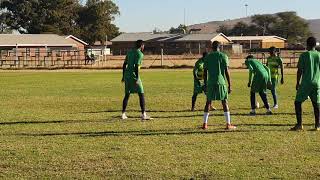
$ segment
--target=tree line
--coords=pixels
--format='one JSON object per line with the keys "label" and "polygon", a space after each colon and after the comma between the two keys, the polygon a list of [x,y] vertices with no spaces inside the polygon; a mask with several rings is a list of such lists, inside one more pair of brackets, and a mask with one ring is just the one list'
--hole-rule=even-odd
{"label": "tree line", "polygon": [[296,12],[282,12],[271,15],[255,15],[251,17],[251,23],[247,24],[247,23],[241,21],[237,23],[232,27],[228,27],[223,25],[218,28],[217,32],[222,33],[228,36],[254,36],[258,35],[262,36],[269,35],[276,35],[287,39],[288,43],[293,44],[303,43],[310,35],[312,35],[311,31],[310,31],[308,22],[302,18],[298,16]]}
{"label": "tree line", "polygon": [[119,29],[113,22],[116,16],[120,14],[118,6],[113,1],[95,0],[87,0],[84,4],[77,0],[2,0],[0,3],[0,33],[9,33],[13,30],[23,34],[30,34],[53,33],[61,35],[69,35],[71,34],[76,36],[91,44],[98,41],[105,43],[107,36],[109,40],[119,35]]}

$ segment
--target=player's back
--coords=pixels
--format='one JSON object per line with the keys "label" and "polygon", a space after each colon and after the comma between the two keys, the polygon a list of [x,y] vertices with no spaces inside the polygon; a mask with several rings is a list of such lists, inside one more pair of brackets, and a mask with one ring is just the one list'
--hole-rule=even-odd
{"label": "player's back", "polygon": [[315,86],[320,87],[320,54],[318,51],[314,50],[315,51],[309,51],[305,52],[301,55],[299,60],[298,67],[303,70],[302,84],[312,85]]}
{"label": "player's back", "polygon": [[126,59],[127,64],[126,73],[128,75],[135,75],[135,73],[134,72],[137,65],[141,64],[141,62],[139,62],[143,56],[142,52],[140,50],[136,49],[134,49],[130,50],[127,54]]}
{"label": "player's back", "polygon": [[250,66],[252,66],[248,68],[251,69],[254,73],[256,75],[264,76],[268,76],[268,73],[263,64],[258,60],[254,59],[249,59],[251,60],[248,60]]}
{"label": "player's back", "polygon": [[208,84],[221,85],[222,85],[226,84],[225,79],[225,71],[229,64],[227,55],[223,54],[225,53],[220,52],[216,51],[218,52],[213,52],[208,55],[205,59],[205,63],[204,67],[208,70]]}

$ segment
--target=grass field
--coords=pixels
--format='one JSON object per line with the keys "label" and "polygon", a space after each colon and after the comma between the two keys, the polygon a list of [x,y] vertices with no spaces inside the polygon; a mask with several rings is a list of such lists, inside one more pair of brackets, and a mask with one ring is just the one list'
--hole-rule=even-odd
{"label": "grass field", "polygon": [[[233,121],[239,128],[234,132],[224,132],[224,119],[221,109],[213,113],[209,120],[209,130],[205,131],[198,129],[202,124],[202,110],[205,97],[200,95],[197,105],[198,112],[189,112],[193,83],[190,70],[170,71],[142,71],[142,75],[146,93],[147,107],[154,120],[149,122],[140,122],[138,97],[132,96],[129,103],[129,120],[123,121],[119,120],[123,90],[120,72],[112,71],[52,72],[0,72],[0,179],[67,179],[71,178],[80,179],[86,178],[95,179],[210,179],[257,179],[261,178],[280,179],[320,179],[320,149],[320,133],[308,130],[313,128],[313,116],[310,102],[304,104],[304,120],[306,131],[300,132],[287,131],[295,122],[293,103],[295,95],[295,76],[293,71],[286,74],[286,84],[280,87],[280,109],[272,116],[263,116],[265,110],[261,109],[257,112],[262,114],[256,117],[246,116],[249,112],[249,91],[247,87],[247,72],[232,72],[233,92],[230,97],[230,105]],[[215,103],[215,107],[220,107],[220,103]]]}

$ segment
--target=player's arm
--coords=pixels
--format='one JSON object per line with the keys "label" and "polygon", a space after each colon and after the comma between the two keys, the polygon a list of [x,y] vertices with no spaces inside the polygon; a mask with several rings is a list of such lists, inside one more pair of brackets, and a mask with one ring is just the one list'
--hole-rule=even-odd
{"label": "player's arm", "polygon": [[198,74],[198,69],[195,67],[194,66],[193,73],[194,79],[198,79],[197,72]]}
{"label": "player's arm", "polygon": [[232,91],[231,85],[231,81],[229,67],[227,66],[225,70],[225,74],[228,84],[228,93],[230,94]]}
{"label": "player's arm", "polygon": [[122,82],[124,82],[125,71],[127,66],[127,57],[128,59],[127,55],[123,64],[122,71]]}
{"label": "player's arm", "polygon": [[271,81],[271,72],[269,68],[267,66],[263,65],[268,74],[268,79],[270,83]]}
{"label": "player's arm", "polygon": [[297,76],[296,80],[297,78],[296,86],[296,90],[298,90],[300,85],[302,74],[303,76],[303,70],[304,62],[302,56],[300,56],[298,64]]}
{"label": "player's arm", "polygon": [[249,74],[248,87],[251,87],[251,84],[253,75],[253,71],[249,68]]}

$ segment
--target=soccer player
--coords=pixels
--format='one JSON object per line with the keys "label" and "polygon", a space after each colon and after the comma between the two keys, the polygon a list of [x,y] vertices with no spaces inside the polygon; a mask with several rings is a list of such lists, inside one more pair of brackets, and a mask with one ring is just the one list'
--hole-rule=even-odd
{"label": "soccer player", "polygon": [[315,49],[316,45],[316,38],[310,36],[307,40],[307,52],[305,52],[300,56],[298,64],[297,78],[297,82],[296,86],[297,92],[295,102],[295,109],[296,113],[297,123],[291,130],[298,131],[303,130],[302,121],[302,103],[310,97],[313,105],[314,110],[315,122],[315,130],[319,131],[320,129],[319,109],[320,105],[320,53]]}
{"label": "soccer player", "polygon": [[251,109],[250,115],[256,115],[256,93],[260,93],[259,94],[263,102],[265,107],[267,110],[267,115],[271,115],[272,113],[268,103],[267,94],[266,95],[268,84],[271,85],[270,72],[269,68],[261,63],[261,62],[257,60],[251,55],[249,55],[246,59],[245,63],[247,67],[249,70],[249,78],[248,87],[251,87],[250,95],[251,105]]}
{"label": "soccer player", "polygon": [[[210,108],[212,101],[221,101],[224,110],[224,114],[226,121],[226,130],[233,130],[237,128],[231,124],[231,120],[230,113],[228,105],[228,94],[230,94],[232,90],[231,87],[231,83],[229,69],[228,71],[229,61],[227,55],[221,52],[220,51],[220,44],[218,41],[214,41],[212,44],[213,51],[205,58],[204,69],[204,83],[207,99],[207,101],[204,110],[204,118],[203,129],[208,129],[209,108]],[[228,89],[226,83],[226,79],[228,83]]]}
{"label": "soccer player", "polygon": [[124,120],[128,118],[126,115],[126,110],[130,94],[138,93],[139,97],[142,116],[141,115],[142,120],[150,120],[151,118],[146,114],[145,105],[144,89],[140,78],[139,71],[141,64],[142,66],[143,57],[144,43],[142,40],[138,40],[135,44],[135,48],[131,50],[128,52],[123,65],[123,73],[122,80],[125,84],[125,96],[123,100],[123,105],[122,114],[121,118]]}
{"label": "soccer player", "polygon": [[[201,58],[196,62],[193,70],[194,84],[194,89],[192,99],[192,106],[191,111],[195,111],[195,106],[198,94],[200,94],[204,92],[203,74],[204,66],[204,58],[209,54],[206,52],[204,52],[202,58]],[[217,109],[211,106],[210,108],[213,110],[215,110]]]}
{"label": "soccer player", "polygon": [[279,67],[281,70],[281,84],[284,84],[283,62],[281,58],[282,57],[277,56],[275,47],[272,47],[269,49],[270,57],[267,58],[267,66],[270,70],[271,74],[271,79],[272,85],[271,92],[273,97],[274,103],[273,109],[278,109],[278,103],[276,89],[277,86],[279,81]]}

